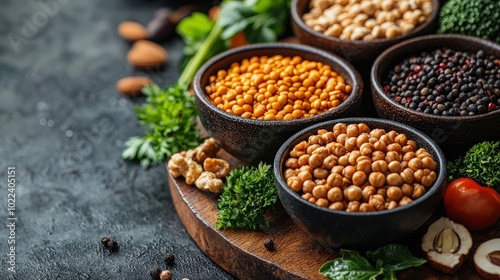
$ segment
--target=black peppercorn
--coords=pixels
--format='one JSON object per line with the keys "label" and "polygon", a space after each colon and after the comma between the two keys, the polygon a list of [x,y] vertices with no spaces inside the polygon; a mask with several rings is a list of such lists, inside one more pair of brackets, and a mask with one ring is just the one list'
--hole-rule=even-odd
{"label": "black peppercorn", "polygon": [[149,273],[152,279],[156,280],[160,280],[161,269],[158,268],[154,268],[150,270]]}
{"label": "black peppercorn", "polygon": [[164,261],[167,265],[171,266],[173,265],[175,261],[175,257],[174,255],[170,253],[166,253],[164,257]]}
{"label": "black peppercorn", "polygon": [[113,240],[109,240],[107,243],[109,252],[117,252],[119,250],[119,246],[117,242],[118,241]]}
{"label": "black peppercorn", "polygon": [[264,244],[265,248],[271,251],[274,251],[275,250],[275,246],[273,241],[270,239],[266,239],[264,242]]}

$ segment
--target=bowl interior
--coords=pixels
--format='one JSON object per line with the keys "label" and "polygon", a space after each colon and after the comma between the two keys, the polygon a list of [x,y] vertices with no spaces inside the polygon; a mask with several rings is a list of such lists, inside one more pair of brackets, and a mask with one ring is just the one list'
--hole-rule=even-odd
{"label": "bowl interior", "polygon": [[[390,242],[406,234],[413,232],[429,219],[442,198],[446,181],[446,159],[438,145],[429,137],[423,133],[409,126],[389,120],[372,118],[346,118],[323,122],[298,132],[282,145],[276,155],[273,166],[279,197],[285,209],[292,219],[302,228],[308,232],[317,240],[324,245],[330,247],[371,247]],[[295,145],[315,134],[318,129],[332,129],[336,123],[366,123],[371,129],[382,128],[388,131],[393,130],[407,135],[408,139],[414,140],[419,147],[425,148],[434,158],[437,164],[437,177],[436,181],[423,196],[407,205],[388,210],[373,212],[353,212],[337,211],[318,206],[305,200],[297,193],[287,186],[283,173],[286,168],[285,163],[289,153]]]}
{"label": "bowl interior", "polygon": [[416,36],[432,33],[436,30],[440,4],[439,0],[432,0],[433,7],[435,7],[425,22],[415,27],[415,29],[408,33],[397,37],[385,39],[380,39],[372,41],[354,40],[345,40],[335,37],[326,35],[320,32],[314,30],[306,24],[303,19],[303,15],[309,11],[309,6],[310,0],[292,0],[291,7],[292,28],[295,35],[302,43],[316,46],[325,49],[330,50],[353,62],[359,63],[365,60],[369,60],[373,61],[380,53],[388,47],[394,44]]}
{"label": "bowl interior", "polygon": [[[500,57],[500,45],[493,42],[475,37],[460,35],[437,35],[433,34],[413,38],[397,44],[391,47],[379,55],[375,61],[371,70],[370,77],[373,98],[375,101],[378,115],[382,117],[400,121],[404,123],[410,124],[428,134],[438,143],[464,143],[469,141],[473,135],[468,136],[462,134],[463,129],[468,129],[479,130],[482,126],[487,126],[500,120],[500,111],[496,110],[481,114],[472,116],[442,116],[420,112],[406,108],[392,99],[384,92],[383,87],[382,80],[393,67],[404,59],[414,55],[418,55],[424,51],[432,51],[439,48],[446,47],[459,51],[476,52],[481,49],[485,51],[485,54]],[[483,138],[492,140],[500,137],[500,129],[493,127],[485,127],[484,132],[476,131],[481,135],[476,135],[479,139]],[[496,133],[496,138],[491,136]],[[385,104],[389,106],[382,106]]]}
{"label": "bowl interior", "polygon": [[[207,106],[215,110],[226,118],[235,120],[239,122],[250,123],[268,126],[280,126],[298,123],[311,123],[323,119],[328,115],[335,115],[337,112],[342,111],[354,103],[358,102],[363,88],[362,78],[355,68],[348,62],[338,56],[316,48],[299,44],[291,43],[261,43],[238,48],[224,52],[214,57],[205,63],[196,74],[193,84],[196,96],[202,102]],[[227,69],[235,62],[240,62],[253,56],[274,56],[272,55],[292,56],[300,56],[304,59],[312,61],[317,61],[331,66],[334,71],[345,78],[345,83],[352,86],[352,91],[348,98],[337,107],[329,111],[311,117],[296,119],[288,121],[279,120],[269,121],[254,120],[231,114],[215,106],[208,98],[205,92],[205,86],[209,84],[209,80],[210,76],[215,75],[220,69]]]}

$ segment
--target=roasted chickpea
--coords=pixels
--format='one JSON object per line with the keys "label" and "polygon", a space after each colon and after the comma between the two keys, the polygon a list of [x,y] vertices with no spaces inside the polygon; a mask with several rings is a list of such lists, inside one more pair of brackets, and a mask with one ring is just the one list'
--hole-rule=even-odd
{"label": "roasted chickpea", "polygon": [[386,155],[385,159],[387,163],[394,161],[399,161],[399,163],[402,159],[402,155],[395,151],[388,151],[386,154]]}
{"label": "roasted chickpea", "polygon": [[317,168],[323,165],[323,161],[322,157],[318,154],[313,154],[309,157],[308,162],[308,164],[313,168]]}
{"label": "roasted chickpea", "polygon": [[341,202],[335,202],[329,205],[331,206],[327,207],[332,210],[344,210],[344,204]]}
{"label": "roasted chickpea", "polygon": [[320,156],[322,160],[326,158],[326,157],[330,155],[330,152],[328,148],[324,147],[319,147],[313,151],[312,155],[314,155],[316,154]]}
{"label": "roasted chickpea", "polygon": [[285,180],[289,180],[287,179],[295,175],[295,169],[294,169],[289,168],[284,171],[284,176]]}
{"label": "roasted chickpea", "polygon": [[313,177],[319,179],[326,179],[328,176],[330,172],[327,169],[319,167],[320,168],[315,168],[313,172]]}
{"label": "roasted chickpea", "polygon": [[371,156],[375,149],[373,144],[369,142],[366,142],[362,144],[359,149],[361,155],[366,156]]}
{"label": "roasted chickpea", "polygon": [[412,158],[408,163],[408,167],[412,169],[414,171],[416,171],[423,168],[423,164],[420,158],[414,157],[416,158]]}
{"label": "roasted chickpea", "polygon": [[329,189],[327,193],[327,197],[329,201],[333,203],[336,202],[341,202],[344,198],[344,196],[342,190],[338,187],[334,187],[330,189]]}
{"label": "roasted chickpea", "polygon": [[400,186],[400,187],[404,195],[404,196],[408,196],[408,197],[412,196],[413,192],[413,186],[409,184],[405,183]]}
{"label": "roasted chickpea", "polygon": [[312,180],[307,180],[303,182],[302,187],[302,192],[307,193],[312,193],[313,190],[316,185],[316,183]]}
{"label": "roasted chickpea", "polygon": [[350,151],[348,158],[348,163],[351,165],[356,165],[357,160],[361,155],[359,151],[355,150],[351,152]]}
{"label": "roasted chickpea", "polygon": [[[323,160],[323,164],[324,168],[331,170],[337,163],[338,159],[335,155],[329,155]],[[299,164],[300,166],[300,162],[299,160]]]}
{"label": "roasted chickpea", "polygon": [[309,145],[306,150],[306,153],[310,155],[312,155],[315,150],[319,147],[321,146],[318,144],[311,144],[313,145]]}
{"label": "roasted chickpea", "polygon": [[359,208],[359,212],[371,212],[375,211],[375,208],[371,205],[369,203],[363,202],[365,203],[361,203]]}
{"label": "roasted chickpea", "polygon": [[372,170],[372,167],[371,160],[364,159],[366,160],[361,160],[356,163],[356,169],[357,171],[361,171],[365,173],[365,174],[369,174]]}
{"label": "roasted chickpea", "polygon": [[364,185],[364,184],[367,180],[367,176],[365,172],[361,171],[356,171],[352,176],[351,180],[354,185],[360,186],[360,187]]}
{"label": "roasted chickpea", "polygon": [[386,176],[386,183],[389,185],[399,186],[400,185],[404,182],[403,181],[400,176],[399,173],[391,173]]}
{"label": "roasted chickpea", "polygon": [[346,139],[345,142],[344,146],[347,151],[353,151],[356,147],[357,138],[355,137],[350,137]]}
{"label": "roasted chickpea", "polygon": [[408,152],[404,153],[403,157],[403,161],[409,162],[412,159],[416,157],[416,154],[412,151],[410,152]]}
{"label": "roasted chickpea", "polygon": [[349,166],[345,166],[342,172],[343,177],[347,179],[352,180],[352,177],[355,172],[356,172],[356,168],[354,166],[348,165]]}
{"label": "roasted chickpea", "polygon": [[313,197],[311,193],[305,193],[301,195],[302,198],[306,200],[308,200]]}
{"label": "roasted chickpea", "polygon": [[375,194],[377,190],[376,189],[376,188],[370,185],[366,185],[362,190],[362,195],[363,201],[368,202],[370,197],[371,196]]}
{"label": "roasted chickpea", "polygon": [[368,203],[377,211],[379,211],[384,210],[385,206],[385,201],[384,196],[383,196],[379,194],[374,194],[369,198],[369,202]]}
{"label": "roasted chickpea", "polygon": [[374,128],[376,129],[372,129],[369,134],[373,137],[377,139],[380,139],[381,136],[386,134],[385,130],[384,129]]}
{"label": "roasted chickpea", "polygon": [[345,166],[337,165],[333,167],[331,171],[333,173],[340,174],[341,176],[344,168],[344,167]]}
{"label": "roasted chickpea", "polygon": [[302,171],[296,176],[301,179],[302,183],[303,182],[307,180],[312,180],[312,176],[310,172],[304,171]]}
{"label": "roasted chickpea", "polygon": [[387,144],[386,151],[390,152],[388,151],[393,151],[399,153],[397,154],[401,154],[401,150],[402,150],[401,146],[397,143],[393,143],[388,145]]}
{"label": "roasted chickpea", "polygon": [[389,162],[387,166],[388,166],[389,173],[390,172],[395,173],[399,173],[401,170],[401,163],[398,161],[391,161],[393,162]]}
{"label": "roasted chickpea", "polygon": [[386,202],[385,207],[385,209],[389,210],[398,207],[398,203],[395,201],[388,201],[390,202]]}
{"label": "roasted chickpea", "polygon": [[308,173],[312,174],[314,170],[310,165],[304,165],[300,167],[298,172],[297,174],[304,171],[304,172],[308,172]]}
{"label": "roasted chickpea", "polygon": [[326,198],[327,196],[328,188],[324,185],[318,185],[314,187],[312,191],[313,197],[315,197],[317,199],[322,198]]}
{"label": "roasted chickpea", "polygon": [[412,199],[416,199],[422,196],[426,191],[424,186],[420,184],[416,183],[414,183],[413,186],[413,192],[411,196]]}
{"label": "roasted chickpea", "polygon": [[373,172],[371,173],[370,174],[368,180],[370,184],[371,185],[377,188],[379,188],[385,185],[386,179],[384,173],[380,172]]}
{"label": "roasted chickpea", "polygon": [[432,157],[428,156],[421,158],[422,164],[422,168],[426,169],[435,170],[437,169],[437,164]]}
{"label": "roasted chickpea", "polygon": [[399,206],[404,206],[409,204],[414,201],[410,198],[406,196],[404,196],[399,202]]}
{"label": "roasted chickpea", "polygon": [[299,168],[299,166],[297,158],[288,158],[285,163],[285,165],[287,168],[291,168],[295,169]]}
{"label": "roasted chickpea", "polygon": [[305,154],[301,156],[300,156],[297,161],[298,166],[300,167],[306,165],[310,164],[309,163],[310,154],[309,156],[309,154]]}
{"label": "roasted chickpea", "polygon": [[402,192],[401,188],[400,188],[396,186],[389,186],[387,190],[386,194],[388,198],[395,201],[399,201],[403,196],[403,192]]}
{"label": "roasted chickpea", "polygon": [[302,189],[302,181],[299,177],[295,176],[293,176],[287,179],[287,184],[290,188],[296,192],[300,192]]}
{"label": "roasted chickpea", "polygon": [[380,140],[373,143],[373,144],[375,151],[379,151],[383,153],[385,153],[386,152],[387,144],[383,141]]}
{"label": "roasted chickpea", "polygon": [[315,203],[317,205],[321,207],[328,207],[329,205],[329,203],[327,199],[323,198],[318,198]]}
{"label": "roasted chickpea", "polygon": [[362,197],[362,190],[360,187],[355,185],[351,185],[344,190],[344,197],[349,201],[360,201]]}
{"label": "roasted chickpea", "polygon": [[347,206],[346,212],[359,212],[360,202],[358,201],[350,201]]}
{"label": "roasted chickpea", "polygon": [[340,166],[344,166],[344,167],[348,165],[349,164],[349,160],[348,159],[349,155],[347,153],[346,155],[340,156],[338,159],[338,163]]}
{"label": "roasted chickpea", "polygon": [[383,160],[385,161],[385,153],[381,151],[376,151],[378,150],[374,151],[373,152],[371,157],[372,161]]}
{"label": "roasted chickpea", "polygon": [[375,160],[371,165],[371,170],[374,172],[386,173],[388,169],[388,165],[386,161],[384,160]]}

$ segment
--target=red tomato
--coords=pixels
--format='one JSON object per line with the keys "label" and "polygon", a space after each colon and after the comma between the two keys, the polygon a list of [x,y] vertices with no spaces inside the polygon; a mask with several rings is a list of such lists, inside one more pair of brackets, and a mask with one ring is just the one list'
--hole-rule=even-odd
{"label": "red tomato", "polygon": [[482,186],[472,179],[468,178],[459,178],[450,183],[445,190],[444,199],[444,204],[448,217],[455,222],[462,224],[470,230],[478,230],[486,228],[496,222],[500,217],[500,195],[492,188]]}

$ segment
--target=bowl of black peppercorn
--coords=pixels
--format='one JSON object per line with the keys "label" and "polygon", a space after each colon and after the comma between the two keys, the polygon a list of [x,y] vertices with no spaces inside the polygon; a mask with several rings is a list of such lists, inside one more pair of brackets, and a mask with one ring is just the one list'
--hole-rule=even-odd
{"label": "bowl of black peppercorn", "polygon": [[432,34],[418,37],[401,42],[389,48],[377,57],[372,67],[370,77],[372,95],[377,114],[382,118],[394,120],[407,124],[426,133],[447,152],[482,141],[496,141],[500,139],[500,45],[493,42],[475,37],[462,35],[442,35]]}

